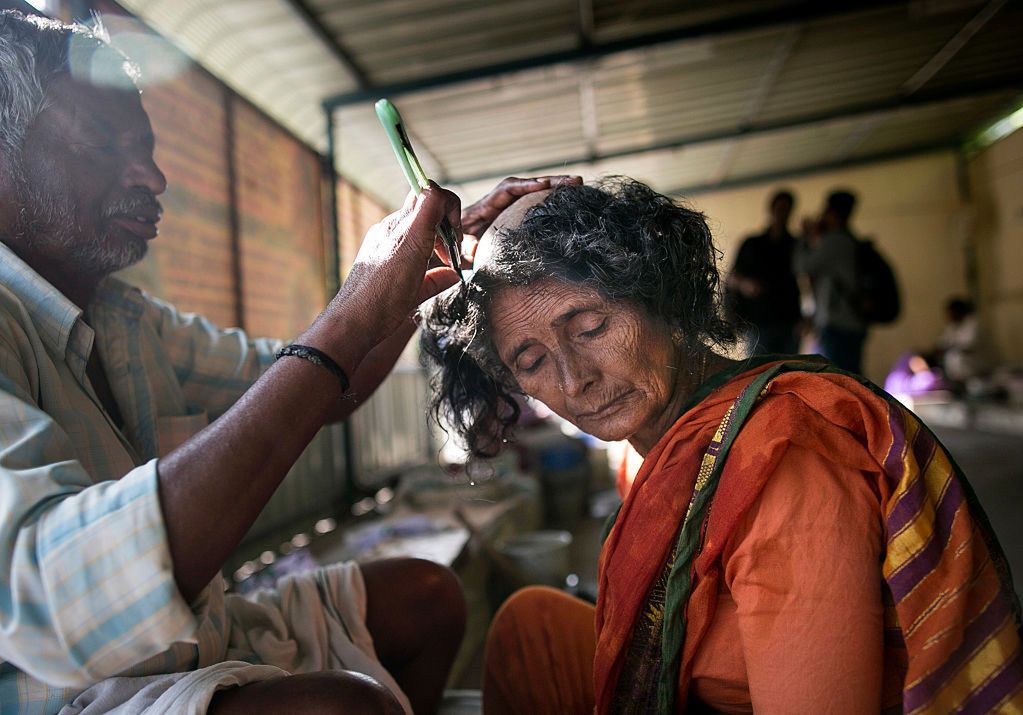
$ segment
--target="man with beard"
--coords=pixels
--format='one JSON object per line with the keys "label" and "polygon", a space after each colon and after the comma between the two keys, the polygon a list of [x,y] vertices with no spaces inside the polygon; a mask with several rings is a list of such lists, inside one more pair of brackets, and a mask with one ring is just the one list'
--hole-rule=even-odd
{"label": "man with beard", "polygon": [[458,582],[448,570],[422,560],[395,560],[366,565],[339,564],[299,577],[251,602],[225,593],[219,571],[308,442],[326,422],[345,418],[356,405],[345,393],[364,399],[377,387],[416,328],[410,317],[417,304],[458,280],[451,268],[426,269],[443,216],[475,236],[520,195],[556,184],[558,179],[508,180],[461,215],[455,195],[433,185],[369,232],[348,281],[316,320],[289,346],[216,328],[199,316],[184,314],[109,276],[142,258],[157,233],[166,181],[153,159],[154,137],[126,60],[87,29],[0,12],[0,703],[22,711],[117,712],[430,712],[436,708],[464,626],[464,606]]}

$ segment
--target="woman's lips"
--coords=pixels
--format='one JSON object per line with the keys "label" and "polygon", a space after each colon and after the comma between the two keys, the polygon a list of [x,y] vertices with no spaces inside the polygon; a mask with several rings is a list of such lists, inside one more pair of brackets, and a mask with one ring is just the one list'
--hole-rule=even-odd
{"label": "woman's lips", "polygon": [[595,410],[577,414],[577,419],[586,420],[603,419],[610,416],[622,408],[625,404],[628,397],[632,394],[633,390],[627,390],[602,405]]}

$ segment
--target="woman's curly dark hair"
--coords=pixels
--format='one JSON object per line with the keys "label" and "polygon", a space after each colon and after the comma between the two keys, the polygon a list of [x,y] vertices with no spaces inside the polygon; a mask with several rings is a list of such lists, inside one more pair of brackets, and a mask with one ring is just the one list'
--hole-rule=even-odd
{"label": "woman's curly dark hair", "polygon": [[520,412],[514,397],[523,393],[496,351],[487,317],[492,296],[504,286],[523,285],[549,277],[593,288],[608,298],[638,306],[673,330],[680,330],[690,348],[734,344],[736,333],[720,312],[718,253],[702,213],[678,204],[636,180],[614,176],[594,185],[558,186],[544,202],[529,209],[520,227],[499,233],[491,257],[463,289],[443,295],[424,310],[422,348],[438,369],[433,380],[432,414],[439,423],[447,422],[464,440],[471,455],[484,457],[496,455]]}

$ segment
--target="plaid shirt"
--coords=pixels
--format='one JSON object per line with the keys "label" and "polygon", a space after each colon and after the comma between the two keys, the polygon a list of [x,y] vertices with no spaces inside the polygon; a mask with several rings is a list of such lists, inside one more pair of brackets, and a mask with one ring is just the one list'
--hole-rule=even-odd
{"label": "plaid shirt", "polygon": [[[54,713],[83,689],[115,674],[143,675],[191,670],[208,661],[224,626],[207,601],[222,603],[222,595],[209,588],[196,603],[186,604],[176,588],[158,493],[157,460],[227,410],[272,361],[277,342],[250,339],[240,330],[221,331],[199,316],[184,314],[113,278],[102,283],[86,315],[0,242],[0,712]],[[102,407],[85,373],[91,350],[98,349],[125,425],[119,429]]]}

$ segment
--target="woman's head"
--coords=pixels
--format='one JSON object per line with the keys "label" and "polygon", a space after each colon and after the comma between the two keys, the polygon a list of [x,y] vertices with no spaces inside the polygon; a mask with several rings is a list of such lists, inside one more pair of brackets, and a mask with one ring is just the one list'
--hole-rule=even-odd
{"label": "woman's head", "polygon": [[732,344],[735,335],[718,310],[717,254],[703,214],[680,206],[642,184],[628,179],[612,179],[595,186],[564,186],[497,231],[489,254],[465,289],[443,295],[424,314],[424,349],[441,368],[435,381],[434,410],[464,438],[471,452],[480,455],[495,453],[518,412],[513,396],[524,393],[536,398],[585,431],[605,439],[626,439],[667,405],[682,378],[695,370],[710,344]]}

